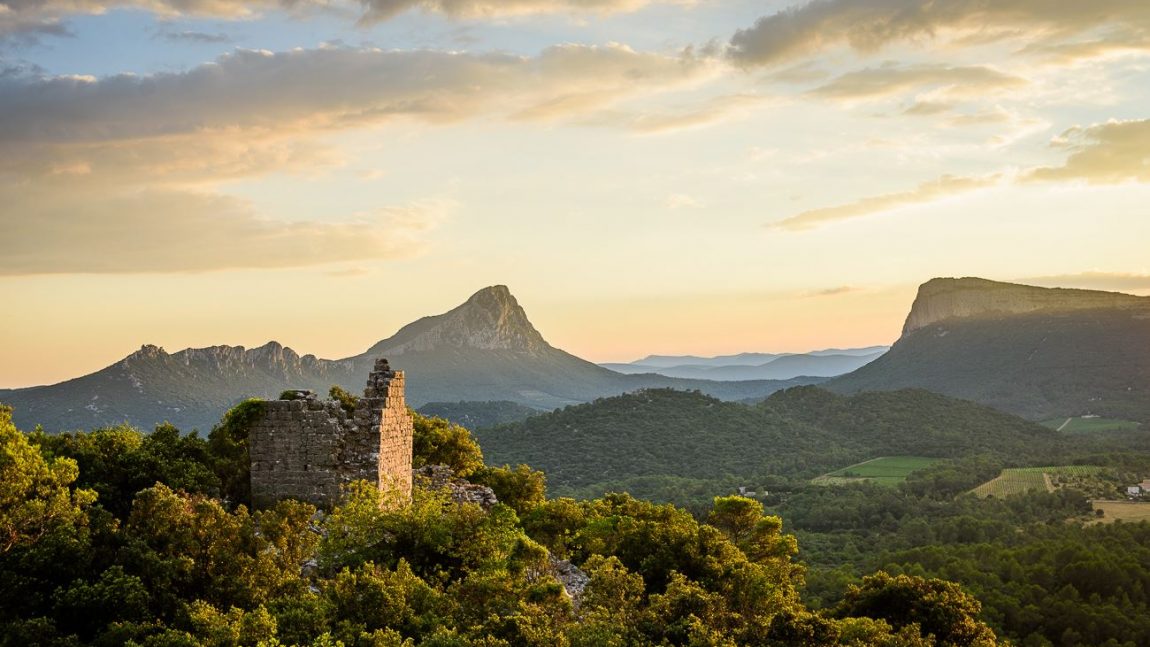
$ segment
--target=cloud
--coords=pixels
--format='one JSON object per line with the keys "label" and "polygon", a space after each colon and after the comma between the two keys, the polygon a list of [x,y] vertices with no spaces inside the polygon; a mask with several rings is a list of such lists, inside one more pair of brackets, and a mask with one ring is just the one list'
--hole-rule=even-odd
{"label": "cloud", "polygon": [[183,42],[197,44],[222,44],[234,42],[229,35],[222,33],[209,33],[185,30],[177,32],[164,32],[159,36],[171,42]]}
{"label": "cloud", "polygon": [[391,209],[337,221],[341,214],[318,214],[313,221],[288,222],[257,212],[250,204],[218,193],[219,182],[277,172],[306,174],[348,163],[325,140],[328,133],[379,126],[401,119],[440,123],[483,117],[571,121],[629,99],[688,86],[708,77],[714,65],[689,53],[666,55],[637,52],[621,45],[592,46],[564,45],[548,48],[535,57],[327,47],[278,53],[240,49],[187,71],[103,77],[50,76],[37,69],[0,69],[0,239],[6,243],[0,274],[60,272],[179,272],[248,267],[285,267],[392,258],[413,252],[434,222],[427,207]]}
{"label": "cloud", "polygon": [[[1066,182],[1083,182],[1091,184],[1115,184],[1127,182],[1150,182],[1150,120],[1115,121],[1068,129],[1053,141],[1053,148],[1067,152],[1067,157],[1061,166],[1039,167],[1008,175],[1001,173],[979,178],[946,176],[908,191],[869,197],[848,204],[806,211],[774,223],[772,227],[795,231],[807,229],[837,221],[862,217],[906,206],[926,203],[1003,183]],[[966,125],[1014,119],[1011,115],[995,112],[956,116],[951,119],[952,125]]]}
{"label": "cloud", "polygon": [[106,191],[98,189],[75,190],[65,183],[46,181],[30,187],[0,189],[0,200],[6,204],[6,216],[0,220],[0,238],[5,241],[5,253],[0,256],[0,275],[67,273],[124,273],[197,272],[230,269],[301,267],[351,261],[404,258],[422,251],[422,236],[445,216],[451,203],[429,202],[388,208],[342,221],[287,221],[265,218],[246,201],[216,194],[174,190]]}
{"label": "cloud", "polygon": [[687,194],[679,193],[668,195],[665,201],[665,205],[668,209],[675,210],[687,208],[699,208],[703,206],[698,200]]}
{"label": "cloud", "polygon": [[1001,182],[1001,174],[987,177],[967,177],[943,176],[936,180],[922,184],[912,190],[869,197],[850,203],[842,205],[805,211],[772,224],[772,227],[792,231],[806,230],[830,223],[863,217],[904,207],[928,203],[952,196],[994,186]]}
{"label": "cloud", "polygon": [[893,43],[924,41],[945,34],[967,42],[990,42],[1007,39],[1051,46],[1070,44],[1084,39],[1105,42],[1110,35],[1125,47],[1141,42],[1140,49],[1145,50],[1150,42],[1150,3],[1134,0],[1094,0],[1090,2],[1037,0],[813,0],[760,18],[752,27],[737,31],[730,40],[729,55],[737,64],[747,67],[776,65],[837,46],[847,45],[861,52],[875,52]]}
{"label": "cloud", "polygon": [[39,31],[46,35],[61,35],[55,29],[61,19],[73,15],[95,15],[118,9],[145,10],[164,18],[191,17],[226,19],[230,20],[251,18],[275,10],[298,14],[331,9],[347,11],[357,6],[361,11],[359,24],[374,24],[412,10],[443,15],[453,19],[494,19],[518,16],[551,14],[572,15],[599,15],[632,12],[654,4],[691,5],[694,0],[355,0],[159,0],[6,0],[0,7],[0,38]]}
{"label": "cloud", "polygon": [[0,45],[11,44],[26,46],[38,44],[42,37],[66,38],[75,36],[70,29],[56,18],[15,15],[5,4],[0,4]]}
{"label": "cloud", "polygon": [[745,115],[769,101],[769,97],[747,94],[715,96],[698,104],[677,109],[653,111],[633,112],[614,110],[602,110],[578,122],[584,125],[620,127],[642,135],[655,135],[705,127]]}
{"label": "cloud", "polygon": [[902,65],[888,64],[879,67],[866,69],[844,74],[810,92],[815,96],[840,100],[858,100],[884,98],[910,91],[933,87],[931,107],[941,101],[984,96],[989,93],[1022,87],[1028,83],[1025,79],[984,66],[953,66],[938,64]]}
{"label": "cloud", "polygon": [[513,113],[539,119],[557,119],[607,105],[627,97],[667,89],[698,79],[710,66],[687,52],[676,56],[637,52],[621,45],[594,46],[563,45],[546,48],[537,58],[500,54],[462,54],[434,51],[388,51],[376,49],[325,48],[282,52],[239,50],[185,72],[112,76],[103,78],[26,75],[0,75],[0,147],[17,143],[85,142],[149,138],[223,130],[259,132],[288,129],[345,129],[409,117],[434,122],[456,121],[484,113]]}
{"label": "cloud", "polygon": [[1112,291],[1135,291],[1150,290],[1150,274],[1094,271],[1081,272],[1083,273],[1031,277],[1019,279],[1019,282],[1046,287],[1060,287]]}
{"label": "cloud", "polygon": [[802,295],[806,298],[831,297],[858,292],[862,289],[855,286],[846,285],[807,292]]}
{"label": "cloud", "polygon": [[1036,168],[1025,177],[1028,181],[1082,181],[1094,184],[1112,184],[1130,181],[1150,182],[1150,120],[1130,120],[1126,121],[1115,121],[1083,127],[1076,127],[1066,131],[1054,141],[1054,147],[1068,151],[1069,155],[1062,166]]}
{"label": "cloud", "polygon": [[565,45],[548,48],[534,58],[501,54],[461,54],[433,51],[393,51],[331,47],[278,53],[241,49],[184,72],[103,77],[49,76],[36,69],[0,70],[0,172],[25,177],[71,175],[76,182],[197,185],[279,171],[308,174],[344,163],[322,139],[326,133],[377,126],[405,118],[438,124],[488,116],[537,121],[585,120],[619,102],[691,85],[709,77],[715,65],[688,52],[670,55],[637,52],[621,45],[591,46]]}
{"label": "cloud", "polygon": [[252,17],[273,9],[296,11],[322,6],[326,0],[6,0],[0,6],[0,39],[19,38],[28,33],[40,33],[44,35],[64,35],[61,19],[74,15],[98,15],[117,9],[130,9],[148,11],[164,18],[187,17],[207,17],[227,19],[239,19]]}
{"label": "cloud", "polygon": [[693,0],[360,0],[365,10],[361,23],[373,23],[389,19],[407,11],[416,10],[443,15],[457,19],[477,19],[549,14],[609,14],[633,12],[653,4],[675,4],[686,5],[693,4]]}

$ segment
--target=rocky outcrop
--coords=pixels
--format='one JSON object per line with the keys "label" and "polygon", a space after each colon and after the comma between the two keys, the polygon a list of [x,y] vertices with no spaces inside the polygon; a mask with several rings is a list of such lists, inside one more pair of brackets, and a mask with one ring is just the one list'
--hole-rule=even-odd
{"label": "rocky outcrop", "polygon": [[583,571],[567,560],[562,560],[550,555],[548,557],[550,574],[561,584],[572,602],[573,609],[578,612],[586,588],[590,583],[590,577]]}
{"label": "rocky outcrop", "polygon": [[455,503],[474,503],[487,510],[497,504],[498,500],[493,490],[489,487],[472,483],[464,479],[455,477],[454,472],[451,468],[444,465],[430,465],[412,470],[413,479],[415,484],[426,489],[435,490],[446,490]]}
{"label": "rocky outcrop", "polygon": [[1055,288],[1044,288],[991,281],[977,278],[936,278],[922,285],[903,328],[904,335],[938,322],[950,319],[990,318],[1046,311],[1052,312],[1123,308],[1150,308],[1150,298],[1108,292]]}
{"label": "rocky outcrop", "polygon": [[277,342],[272,341],[262,346],[250,349],[240,346],[221,345],[202,348],[189,348],[170,354],[160,347],[147,344],[121,361],[119,365],[126,369],[154,370],[155,367],[197,374],[217,379],[229,376],[247,376],[259,374],[286,379],[332,375],[345,376],[353,366],[350,362],[320,359],[313,355],[301,355]]}

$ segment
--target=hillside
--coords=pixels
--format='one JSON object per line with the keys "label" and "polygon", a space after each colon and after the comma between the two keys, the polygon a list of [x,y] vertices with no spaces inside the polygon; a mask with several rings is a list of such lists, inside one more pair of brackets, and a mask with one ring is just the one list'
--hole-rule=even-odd
{"label": "hillside", "polygon": [[459,402],[432,402],[419,407],[418,412],[425,416],[442,418],[469,429],[480,429],[520,421],[537,414],[541,411],[509,401],[461,401]]}
{"label": "hillside", "polygon": [[923,285],[907,319],[903,335],[887,354],[853,373],[833,379],[826,387],[841,393],[916,387],[975,401],[1034,420],[1094,414],[1138,421],[1150,421],[1150,298],[1103,292],[1036,288],[972,279],[937,279]]}
{"label": "hillside", "polygon": [[26,429],[42,424],[49,432],[127,422],[146,428],[167,420],[183,429],[209,429],[232,404],[249,397],[272,397],[288,387],[326,392],[333,383],[358,393],[376,357],[388,357],[394,367],[407,372],[408,404],[417,408],[429,402],[506,401],[545,410],[644,388],[698,389],[723,399],[734,400],[765,396],[781,388],[821,382],[821,378],[727,382],[679,379],[656,375],[621,375],[549,345],[505,286],[493,286],[476,292],[466,302],[444,314],[421,318],[355,356],[335,361],[300,354],[275,342],[253,349],[236,346],[220,346],[169,353],[151,344],[101,371],[54,385],[0,391],[0,402],[14,406],[14,420]]}
{"label": "hillside", "polygon": [[1058,443],[1060,435],[1049,429],[979,405],[917,390],[843,397],[817,387],[788,389],[755,406],[723,402],[705,395],[667,390],[649,390],[566,408],[477,434],[486,457],[493,464],[525,463],[548,473],[549,485],[558,493],[590,493],[634,485],[643,478],[690,479],[714,482],[760,483],[771,476],[806,478],[859,461],[893,453],[945,458],[989,453],[1004,456],[1021,456]]}
{"label": "hillside", "polygon": [[773,394],[758,407],[825,430],[839,442],[849,441],[866,447],[875,455],[907,454],[940,458],[954,458],[978,454],[992,454],[1017,457],[1033,453],[1036,447],[1048,448],[1059,442],[1060,437],[1045,427],[982,405],[917,389],[880,392],[867,392],[845,397],[820,388],[800,387]]}

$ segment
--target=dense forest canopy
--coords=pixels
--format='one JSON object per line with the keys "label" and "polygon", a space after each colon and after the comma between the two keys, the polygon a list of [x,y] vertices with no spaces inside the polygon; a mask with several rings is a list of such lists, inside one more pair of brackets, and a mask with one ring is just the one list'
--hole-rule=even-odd
{"label": "dense forest canopy", "polygon": [[908,455],[942,458],[989,454],[1005,461],[1056,460],[1072,443],[1070,439],[1045,427],[980,405],[919,390],[859,394],[848,398],[816,387],[797,387],[780,392],[755,405],[724,402],[697,392],[651,389],[566,408],[515,423],[476,431],[486,455],[497,463],[526,463],[545,471],[555,494],[590,498],[611,491],[627,491],[649,498],[686,504],[707,504],[712,496],[747,486],[753,491],[778,489],[779,479],[804,481],[826,472],[879,456]]}
{"label": "dense forest canopy", "polygon": [[[351,487],[333,511],[290,501],[252,512],[247,477],[246,426],[262,405],[247,400],[228,413],[205,439],[163,424],[147,434],[126,425],[64,434],[18,432],[0,408],[0,598],[3,645],[769,645],[986,645],[1009,641],[1024,645],[1150,645],[1150,524],[1102,525],[1075,481],[1060,490],[981,500],[968,492],[1009,465],[1055,461],[1097,466],[1105,488],[1150,474],[1146,440],[1138,431],[1067,436],[973,405],[915,391],[845,397],[802,387],[751,406],[720,402],[695,393],[649,391],[536,417],[576,439],[552,451],[603,450],[585,439],[597,424],[619,431],[613,446],[631,460],[606,464],[633,493],[549,498],[552,474],[485,456],[467,428],[415,413],[414,466],[444,465],[474,484],[490,487],[501,502],[488,510],[452,500],[444,491],[419,486],[409,507],[380,506],[382,494],[364,485]],[[732,495],[740,477],[642,475],[645,463],[692,451],[699,462],[722,464],[732,447],[715,441],[742,424],[766,434],[776,451],[752,457],[771,489],[756,499]],[[912,474],[899,487],[811,485],[809,475],[912,440],[918,450],[953,456]],[[675,445],[673,430],[703,423],[715,447]],[[561,576],[571,566],[590,578],[580,592]],[[686,508],[644,501],[671,491],[687,501]],[[633,449],[644,441],[654,446],[646,455]],[[510,429],[483,431],[481,442]]]}
{"label": "dense forest canopy", "polygon": [[[502,502],[487,511],[475,504],[454,502],[441,491],[418,488],[410,506],[382,506],[380,492],[363,484],[350,486],[342,503],[324,515],[308,504],[288,501],[254,512],[228,488],[242,468],[244,408],[230,413],[207,440],[164,426],[146,434],[123,426],[54,436],[16,431],[7,409],[0,409],[0,581],[2,640],[5,645],[427,645],[991,645],[995,634],[977,618],[981,605],[956,585],[922,577],[879,574],[862,579],[834,606],[816,614],[802,604],[803,567],[795,562],[796,540],[755,501],[739,497],[719,497],[704,521],[674,506],[646,503],[621,493],[587,501],[545,498],[542,474],[528,469],[489,468],[464,428],[416,415],[416,464],[441,463],[499,492]],[[558,559],[571,560],[590,580],[573,598],[552,574]]]}

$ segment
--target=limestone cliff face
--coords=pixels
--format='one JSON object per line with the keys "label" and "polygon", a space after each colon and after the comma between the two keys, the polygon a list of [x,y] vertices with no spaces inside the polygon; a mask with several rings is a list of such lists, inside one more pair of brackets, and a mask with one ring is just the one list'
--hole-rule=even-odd
{"label": "limestone cliff face", "polygon": [[345,372],[351,365],[335,361],[319,359],[310,354],[301,356],[290,348],[273,341],[259,347],[250,349],[240,346],[230,346],[222,345],[203,348],[190,348],[169,354],[162,348],[148,344],[119,362],[119,366],[130,371],[134,369],[146,370],[151,366],[159,366],[183,372],[191,372],[215,379],[228,376],[239,376],[260,373],[288,378],[317,374],[321,375]]}
{"label": "limestone cliff face", "polygon": [[507,351],[529,354],[537,354],[551,348],[528,319],[526,313],[505,285],[486,288],[476,293],[463,304],[445,314],[423,318],[401,329],[395,336],[378,344],[369,350],[367,354],[385,354],[397,357],[405,353],[431,351],[446,347]]}
{"label": "limestone cliff face", "polygon": [[950,319],[994,317],[1024,314],[1040,311],[1062,312],[1106,308],[1150,308],[1150,298],[1107,292],[1057,288],[1053,289],[998,282],[975,278],[937,278],[922,285],[903,328],[904,335],[938,322]]}

